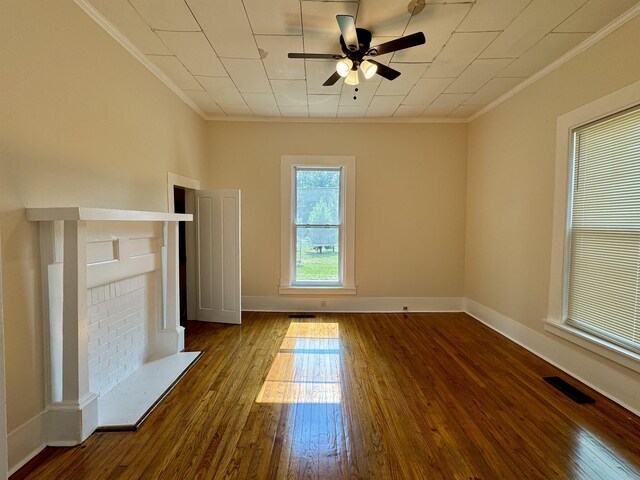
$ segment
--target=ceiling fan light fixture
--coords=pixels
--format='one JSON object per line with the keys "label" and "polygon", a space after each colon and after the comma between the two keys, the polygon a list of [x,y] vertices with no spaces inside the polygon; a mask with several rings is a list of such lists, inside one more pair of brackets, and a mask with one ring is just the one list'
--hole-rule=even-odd
{"label": "ceiling fan light fixture", "polygon": [[345,83],[349,85],[358,85],[359,83],[358,69],[353,69],[352,71],[351,69],[345,79]]}
{"label": "ceiling fan light fixture", "polygon": [[360,67],[364,75],[365,79],[369,79],[371,78],[376,74],[377,70],[377,65],[367,60],[365,60],[365,61],[361,63]]}
{"label": "ceiling fan light fixture", "polygon": [[347,77],[347,76],[351,70],[353,65],[353,63],[349,58],[345,58],[338,61],[336,65],[336,70],[338,74],[342,77]]}

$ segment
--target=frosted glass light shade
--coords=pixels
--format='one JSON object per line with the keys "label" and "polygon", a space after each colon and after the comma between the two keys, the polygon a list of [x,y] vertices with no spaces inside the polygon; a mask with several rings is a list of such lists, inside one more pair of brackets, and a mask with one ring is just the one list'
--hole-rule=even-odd
{"label": "frosted glass light shade", "polygon": [[360,68],[361,68],[364,75],[365,79],[369,79],[373,77],[377,71],[377,65],[367,60],[366,60],[361,64]]}
{"label": "frosted glass light shade", "polygon": [[336,70],[338,74],[342,77],[346,77],[351,69],[353,65],[353,63],[350,59],[346,58],[338,61],[336,65]]}
{"label": "frosted glass light shade", "polygon": [[346,78],[345,79],[345,83],[349,85],[358,85],[359,83],[358,71],[357,69],[355,70],[350,70]]}

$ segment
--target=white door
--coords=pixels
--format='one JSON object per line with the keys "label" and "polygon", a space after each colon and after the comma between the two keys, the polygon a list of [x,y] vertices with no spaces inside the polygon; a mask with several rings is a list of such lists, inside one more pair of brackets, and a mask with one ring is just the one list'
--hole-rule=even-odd
{"label": "white door", "polygon": [[198,266],[197,271],[197,320],[236,324],[241,324],[241,265],[240,190],[214,190],[210,191],[198,190],[196,194],[196,207],[195,212]]}

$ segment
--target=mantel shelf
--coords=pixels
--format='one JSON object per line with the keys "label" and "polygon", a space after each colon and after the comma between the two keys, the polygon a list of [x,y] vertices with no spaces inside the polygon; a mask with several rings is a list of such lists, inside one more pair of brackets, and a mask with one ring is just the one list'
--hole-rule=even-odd
{"label": "mantel shelf", "polygon": [[80,221],[156,221],[162,222],[169,221],[192,221],[194,217],[190,214],[179,214],[163,212],[156,212],[99,208],[71,207],[51,207],[49,208],[27,208],[26,213],[27,219],[31,221],[57,221],[61,220]]}

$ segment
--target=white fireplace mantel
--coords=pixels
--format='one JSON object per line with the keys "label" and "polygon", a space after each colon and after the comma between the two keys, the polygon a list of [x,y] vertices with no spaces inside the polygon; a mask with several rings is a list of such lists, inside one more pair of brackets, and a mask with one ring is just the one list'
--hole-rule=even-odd
{"label": "white fireplace mantel", "polygon": [[46,426],[49,445],[75,445],[85,440],[100,424],[98,393],[90,388],[89,366],[89,316],[87,298],[89,289],[139,275],[151,275],[149,295],[158,303],[144,308],[150,319],[145,336],[145,361],[153,361],[177,354],[184,349],[184,329],[179,324],[179,309],[178,222],[192,220],[192,215],[156,212],[76,207],[26,208],[27,220],[39,222],[45,324],[47,371],[47,411]]}

